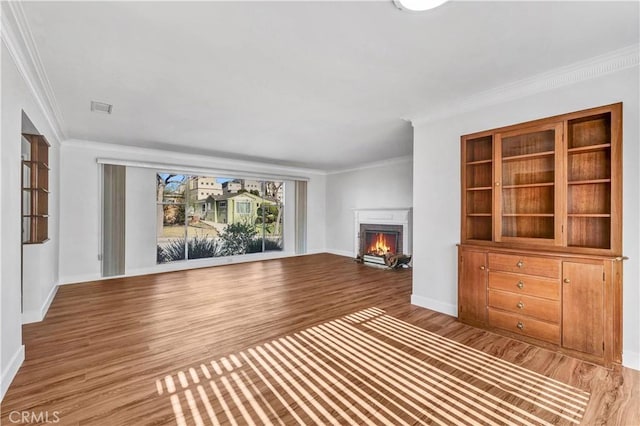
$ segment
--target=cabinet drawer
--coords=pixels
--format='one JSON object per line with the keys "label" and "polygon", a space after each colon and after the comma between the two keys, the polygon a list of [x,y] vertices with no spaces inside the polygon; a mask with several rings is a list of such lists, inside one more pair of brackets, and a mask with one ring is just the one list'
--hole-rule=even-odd
{"label": "cabinet drawer", "polygon": [[536,277],[519,274],[504,273],[498,272],[489,272],[489,288],[499,290],[520,294],[556,300],[560,300],[561,287],[559,280],[555,280]]}
{"label": "cabinet drawer", "polygon": [[509,311],[521,315],[525,315],[537,318],[543,320],[556,323],[560,323],[560,302],[555,300],[543,299],[536,297],[521,295],[509,292],[489,290],[489,306],[491,307]]}
{"label": "cabinet drawer", "polygon": [[489,269],[493,271],[504,271],[553,278],[560,278],[561,264],[559,259],[515,255],[509,254],[505,254],[489,253],[488,258]]}
{"label": "cabinet drawer", "polygon": [[495,310],[490,308],[489,311],[489,322],[490,326],[526,336],[546,341],[555,344],[559,344],[560,338],[560,328],[558,324],[554,324],[541,321],[524,316]]}

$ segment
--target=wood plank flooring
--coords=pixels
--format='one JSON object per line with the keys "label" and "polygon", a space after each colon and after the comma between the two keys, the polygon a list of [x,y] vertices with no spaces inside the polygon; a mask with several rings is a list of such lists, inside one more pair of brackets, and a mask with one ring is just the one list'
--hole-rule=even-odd
{"label": "wood plank flooring", "polygon": [[410,305],[411,271],[387,271],[360,265],[344,257],[324,254],[66,286],[61,287],[44,322],[23,326],[27,358],[2,403],[2,424],[10,424],[12,411],[55,414],[61,425],[255,424],[535,424],[640,425],[640,372],[623,368],[610,370],[461,324],[454,318]]}

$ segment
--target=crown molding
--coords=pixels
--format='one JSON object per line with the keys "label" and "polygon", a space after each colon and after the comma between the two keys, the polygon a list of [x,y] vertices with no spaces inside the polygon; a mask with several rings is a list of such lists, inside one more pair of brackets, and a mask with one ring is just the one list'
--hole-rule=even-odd
{"label": "crown molding", "polygon": [[303,177],[326,175],[325,171],[319,169],[305,168],[243,160],[225,158],[221,157],[190,154],[153,148],[147,148],[77,139],[66,139],[61,144],[61,148],[70,148],[90,150],[101,150],[99,157],[104,157],[104,153],[112,153],[112,163],[118,160],[134,165],[137,159],[141,159],[140,164],[144,162],[151,164],[150,158],[157,156],[171,159],[171,164],[163,164],[169,166],[173,169],[188,168],[213,168],[227,171],[269,174],[277,173],[294,179],[298,176]]}
{"label": "crown molding", "polygon": [[531,77],[481,92],[459,100],[434,106],[429,109],[409,118],[414,126],[447,118],[486,107],[533,95],[595,78],[638,66],[640,62],[640,44],[635,44],[614,51],[566,66],[535,75]]}
{"label": "crown molding", "polygon": [[40,57],[36,44],[21,3],[17,1],[2,1],[2,7],[0,31],[2,40],[16,65],[26,84],[30,90],[53,132],[53,136],[58,143],[66,139],[64,122],[53,91]]}
{"label": "crown molding", "polygon": [[358,171],[368,169],[387,166],[403,163],[410,162],[414,161],[412,155],[405,156],[395,157],[379,161],[372,162],[359,165],[358,166],[341,169],[328,170],[326,173],[328,175],[339,174]]}

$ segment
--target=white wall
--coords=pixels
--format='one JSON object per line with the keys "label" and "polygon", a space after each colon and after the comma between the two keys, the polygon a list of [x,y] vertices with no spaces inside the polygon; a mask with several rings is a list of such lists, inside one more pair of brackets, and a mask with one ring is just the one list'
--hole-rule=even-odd
{"label": "white wall", "polygon": [[[163,151],[134,148],[84,141],[67,141],[62,144],[61,179],[62,190],[60,279],[63,284],[101,279],[101,266],[98,257],[100,251],[101,217],[100,167],[96,162],[98,158],[103,158],[179,165],[185,167],[199,167],[216,170],[240,170],[235,175],[242,178],[241,171],[302,176],[309,176],[308,251],[321,251],[324,247],[324,176],[308,170],[277,168],[263,164],[231,161],[217,158],[169,153]],[[264,259],[293,254],[293,220],[285,220],[285,251],[247,255],[240,257],[205,259],[156,265],[156,209],[155,170],[127,166],[125,274],[132,275],[214,265],[235,261]],[[285,183],[288,196],[292,193],[293,185]],[[285,216],[293,218],[292,211],[285,211]],[[293,203],[288,203],[289,208],[293,207]]]}
{"label": "white wall", "polygon": [[355,233],[354,224],[354,209],[377,208],[407,208],[412,206],[413,169],[410,156],[389,161],[389,163],[361,169],[329,174],[327,178],[326,190],[327,194],[326,215],[326,233],[327,251],[348,256],[354,256],[354,237]]}
{"label": "white wall", "polygon": [[0,364],[1,368],[0,399],[3,395],[24,358],[24,348],[22,344],[21,328],[23,320],[21,312],[21,193],[20,189],[21,175],[21,126],[23,109],[35,126],[51,142],[50,159],[49,235],[50,239],[47,243],[24,247],[24,317],[26,321],[40,320],[54,295],[58,279],[58,264],[59,160],[58,145],[46,120],[4,44],[2,44],[1,95],[2,108],[1,117],[1,199],[2,211],[1,232],[0,285],[1,289],[0,310]]}
{"label": "white wall", "polygon": [[432,122],[416,123],[414,137],[414,260],[413,302],[442,312],[457,315],[457,266],[456,245],[460,237],[459,213],[460,209],[460,135],[622,101],[623,111],[623,254],[631,258],[624,263],[623,305],[623,365],[640,369],[640,277],[640,224],[638,216],[640,195],[639,96],[639,71],[638,66],[515,100],[489,106],[483,109]]}

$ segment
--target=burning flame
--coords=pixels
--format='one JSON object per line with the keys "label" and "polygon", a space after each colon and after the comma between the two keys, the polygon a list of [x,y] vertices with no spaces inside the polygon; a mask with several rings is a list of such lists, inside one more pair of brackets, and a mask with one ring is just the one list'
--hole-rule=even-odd
{"label": "burning flame", "polygon": [[386,253],[391,251],[390,243],[387,240],[385,234],[380,233],[376,234],[376,239],[372,243],[369,248],[369,253],[380,255],[384,255]]}

